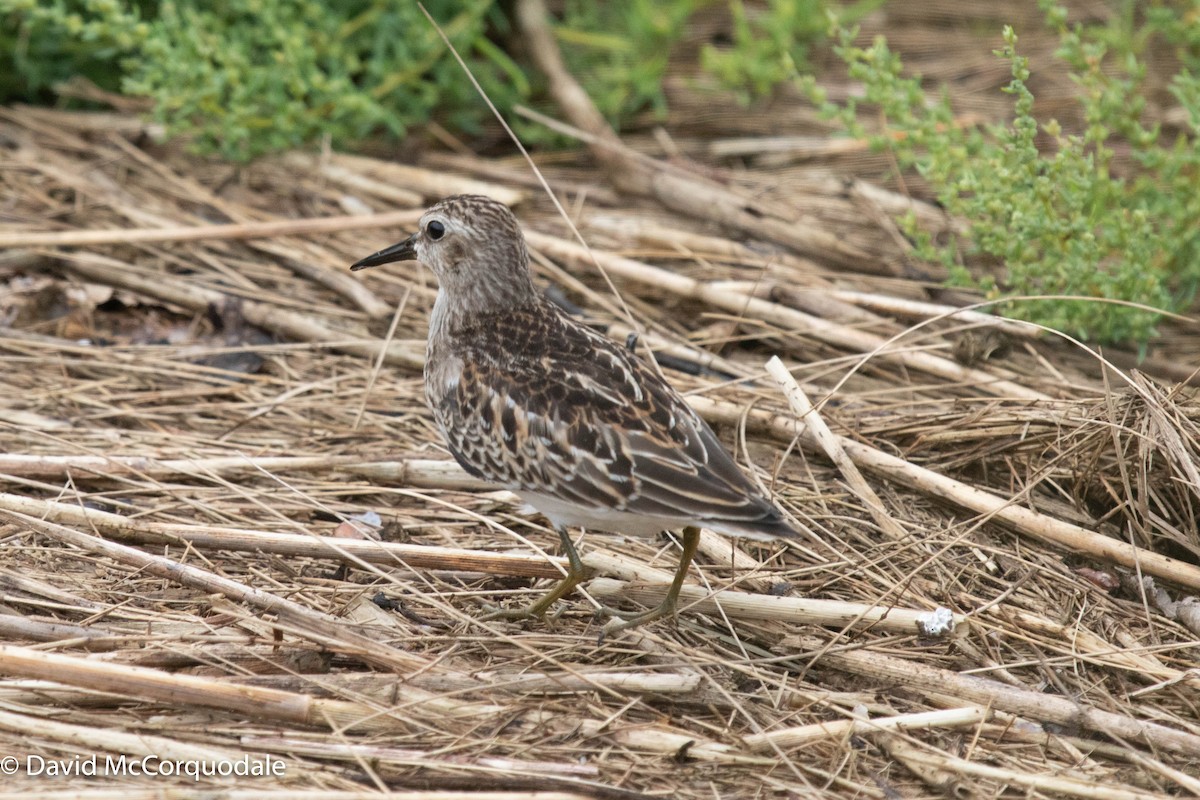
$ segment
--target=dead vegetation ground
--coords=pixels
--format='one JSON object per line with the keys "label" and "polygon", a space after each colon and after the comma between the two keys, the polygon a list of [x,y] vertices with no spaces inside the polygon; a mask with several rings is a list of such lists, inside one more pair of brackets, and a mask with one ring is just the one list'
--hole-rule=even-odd
{"label": "dead vegetation ground", "polygon": [[[931,226],[952,224],[909,183],[900,191],[884,159],[834,138],[794,102],[771,114],[724,114],[678,89],[664,133],[649,133],[537,158],[596,256],[583,251],[517,157],[487,159],[431,146],[405,166],[365,157],[293,155],[242,167],[200,160],[154,142],[135,117],[16,108],[0,111],[3,200],[0,288],[0,753],[21,759],[0,797],[59,790],[73,797],[191,797],[211,789],[327,799],[406,790],[405,797],[916,797],[1072,796],[1130,798],[1200,795],[1198,451],[1200,410],[1187,383],[1198,352],[1195,324],[1173,323],[1137,371],[1131,355],[1095,352],[955,308],[971,301],[907,261],[891,216],[910,206]],[[540,283],[622,341],[634,330],[596,266],[608,272],[647,348],[809,536],[793,548],[705,539],[680,618],[598,643],[597,603],[654,597],[678,553],[673,543],[586,536],[585,557],[598,576],[552,620],[525,625],[477,620],[483,601],[521,602],[558,571],[552,530],[505,495],[477,485],[449,461],[423,404],[420,369],[433,280],[418,267],[349,275],[348,263],[404,235],[430,199],[481,190],[513,204],[530,234]],[[925,73],[958,79],[966,112],[993,118],[1005,69],[982,57],[992,11],[955,2],[912,19],[893,9],[868,21],[926,57]],[[76,765],[92,756],[190,763],[278,759],[282,778],[27,775],[27,756]],[[769,159],[744,136],[807,136]],[[939,608],[951,612],[949,634],[924,636],[917,620]],[[799,384],[786,393],[763,366],[776,354]],[[537,19],[525,18],[525,36],[538,49]],[[807,396],[820,410],[797,425]],[[1053,43],[1023,39],[1035,57]],[[566,99],[563,117],[586,126]]]}

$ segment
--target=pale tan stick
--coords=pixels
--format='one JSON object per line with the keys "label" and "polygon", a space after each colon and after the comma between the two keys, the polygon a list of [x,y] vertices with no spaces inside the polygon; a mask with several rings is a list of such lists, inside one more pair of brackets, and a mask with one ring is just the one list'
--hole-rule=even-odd
{"label": "pale tan stick", "polygon": [[874,293],[835,289],[825,291],[828,296],[845,302],[898,316],[921,319],[937,317],[981,324],[1001,330],[1010,335],[1023,338],[1040,338],[1044,332],[1036,326],[1016,320],[985,313],[975,309],[962,309],[942,304],[917,301]]}
{"label": "pale tan stick", "polygon": [[[299,152],[292,152],[282,156],[283,163],[304,173],[318,173],[333,182],[352,190],[362,191],[383,199],[397,206],[406,208],[423,207],[425,198],[420,192],[410,191],[401,184],[383,181],[346,166],[333,163],[333,155],[317,155]],[[371,169],[371,174],[377,174],[377,170]]]}
{"label": "pale tan stick", "polygon": [[114,244],[157,243],[208,240],[270,238],[287,235],[304,235],[392,227],[408,227],[416,224],[424,210],[406,210],[370,215],[355,215],[221,225],[107,230],[79,230],[13,233],[0,233],[0,248],[37,247],[66,247]]}
{"label": "pale tan stick", "polygon": [[[211,308],[220,308],[235,298],[222,292],[191,285],[185,279],[140,271],[134,266],[92,253],[64,253],[56,255],[75,272],[102,283],[127,289],[202,313]],[[331,328],[312,315],[284,309],[273,304],[247,300],[236,300],[240,314],[250,323],[290,339],[326,344],[332,349],[356,355],[375,356],[383,346],[382,342]],[[386,345],[386,360],[391,363],[419,370],[424,363],[424,347],[410,342],[394,341]]]}
{"label": "pale tan stick", "polygon": [[224,477],[257,473],[306,472],[344,472],[396,486],[431,489],[486,490],[495,487],[467,474],[454,461],[442,459],[409,459],[393,461],[365,462],[358,456],[219,456],[189,459],[158,459],[147,456],[68,456],[0,454],[0,474],[29,477],[54,478],[98,476],[109,477],[136,475],[154,478],[185,476],[204,477]]}
{"label": "pale tan stick", "polygon": [[[519,554],[510,554],[339,538],[204,526],[189,526],[142,522],[119,515],[70,504],[0,493],[0,512],[43,519],[96,530],[110,537],[140,544],[161,544],[184,543],[204,550],[224,550],[351,560],[390,565],[404,564],[416,568],[482,572],[527,577],[560,577],[567,566],[565,559]],[[199,584],[206,591],[223,591],[203,580]],[[279,599],[265,594],[261,602],[269,604]],[[90,541],[103,541],[87,536]],[[304,613],[317,613],[301,608]]]}
{"label": "pale tan stick", "polygon": [[752,136],[717,139],[708,143],[706,149],[709,156],[715,159],[745,156],[755,158],[784,155],[795,161],[819,158],[826,159],[849,153],[868,152],[871,148],[870,143],[862,139],[836,138],[825,136],[786,135],[782,136]]}
{"label": "pale tan stick", "polygon": [[[483,670],[466,673],[433,669],[409,675],[368,672],[342,672],[338,673],[216,676],[213,680],[299,692],[310,691],[315,682],[323,692],[362,698],[389,705],[396,703],[398,683],[443,695],[482,691],[511,695],[559,695],[600,690],[627,694],[667,696],[674,703],[711,705],[724,703],[720,696],[706,689],[704,676],[696,672],[635,672],[583,669],[553,673]],[[212,636],[194,637],[203,647],[173,650],[127,651],[96,659],[106,662],[172,671],[202,664],[251,665],[283,661],[300,651],[296,648],[282,648],[277,645],[247,645],[245,633],[238,633],[227,644],[217,643]],[[11,680],[0,683],[0,702],[33,705],[85,704],[89,707],[113,706],[119,702],[106,696],[82,697],[78,691],[46,680]]]}
{"label": "pale tan stick", "polygon": [[831,648],[828,641],[813,636],[799,635],[788,640],[797,650],[821,653],[820,666],[867,677],[873,681],[896,682],[911,691],[927,692],[953,698],[957,704],[971,703],[1015,714],[1038,721],[1080,727],[1101,734],[1110,734],[1123,740],[1187,755],[1194,758],[1200,757],[1200,735],[1177,730],[1158,723],[1140,720],[1118,713],[1094,708],[1068,698],[1014,687],[1000,682],[959,673],[862,649]]}
{"label": "pale tan stick", "polygon": [[[156,670],[49,653],[11,645],[0,645],[0,673],[22,677],[45,679],[93,691],[108,692],[133,698],[141,702],[152,701],[177,706],[217,709],[259,719],[327,728],[382,732],[408,730],[411,726],[402,713],[396,717],[371,706],[347,701],[320,699],[281,690],[253,687],[188,675],[164,673]],[[446,713],[446,709],[431,708],[424,713]]]}
{"label": "pale tan stick", "polygon": [[[527,192],[496,183],[481,181],[456,175],[442,170],[433,170],[362,156],[336,153],[329,156],[329,162],[334,165],[392,183],[434,200],[457,194],[482,194],[510,206],[518,205],[529,197]],[[416,223],[423,209],[412,222]]]}
{"label": "pale tan stick", "polygon": [[[771,293],[768,299],[819,318],[825,319],[835,324],[856,327],[879,332],[899,329],[894,320],[889,319],[860,307],[830,297],[826,287],[808,287],[798,283],[794,284],[775,283],[764,287]],[[756,296],[761,295],[761,288]]]}
{"label": "pale tan stick", "polygon": [[[725,238],[672,227],[658,220],[628,214],[620,215],[598,212],[589,215],[584,221],[586,228],[605,232],[623,241],[631,239],[647,244],[665,248],[672,252],[696,256],[708,260],[722,260],[744,265],[774,266],[781,265],[789,268],[789,277],[816,276],[823,272],[823,268],[808,259],[785,252],[764,254],[744,244]],[[828,280],[813,277],[821,287],[828,286]]]}
{"label": "pale tan stick", "polygon": [[599,686],[613,689],[625,694],[651,694],[688,695],[700,691],[703,680],[701,675],[675,672],[611,672],[587,671],[551,674],[534,672],[508,673],[487,670],[471,674],[488,687],[489,691],[550,694],[585,692],[594,692]]}
{"label": "pale tan stick", "polygon": [[766,371],[776,380],[794,413],[806,427],[806,433],[835,465],[852,489],[860,498],[882,532],[894,540],[901,540],[909,538],[909,533],[891,517],[880,499],[841,446],[840,438],[831,431],[812,403],[778,356],[773,356],[766,364]]}
{"label": "pale tan stick", "polygon": [[[348,299],[358,308],[374,319],[387,318],[392,312],[392,306],[378,297],[369,286],[352,275],[347,269],[346,260],[336,257],[309,241],[304,241],[300,247],[275,240],[259,239],[250,242],[250,246],[269,257],[276,257],[282,266],[303,277],[327,288]],[[365,244],[362,249],[369,252],[373,249]]]}
{"label": "pale tan stick", "polygon": [[89,82],[77,82],[69,79],[56,85],[54,91],[60,97],[72,97],[100,103],[113,109],[113,111],[77,111],[20,104],[0,110],[0,117],[19,125],[33,119],[40,124],[28,127],[35,132],[43,125],[57,131],[73,130],[79,132],[110,133],[138,140],[148,136],[160,142],[166,137],[166,126],[145,120],[142,115],[153,109],[154,101],[147,97],[135,98],[103,90]]}
{"label": "pale tan stick", "polygon": [[72,745],[94,751],[106,751],[134,757],[155,756],[163,760],[234,761],[246,755],[246,751],[220,749],[145,733],[126,733],[113,726],[98,728],[55,721],[38,716],[12,713],[0,710],[0,729],[26,737],[33,737]]}
{"label": "pale tan stick", "polygon": [[542,726],[574,736],[597,737],[601,736],[636,751],[674,755],[684,755],[701,761],[773,766],[777,763],[774,756],[751,755],[740,752],[732,745],[698,737],[693,733],[686,733],[662,724],[635,724],[609,720],[565,718],[560,714],[542,712],[528,714],[523,718],[528,724]]}
{"label": "pale tan stick", "polygon": [[[585,267],[596,261],[610,274],[683,297],[700,300],[727,311],[777,325],[782,328],[858,353],[871,353],[884,346],[887,340],[880,336],[853,328],[834,324],[792,308],[736,292],[723,291],[696,279],[614,254],[593,249],[590,253],[572,242],[532,231],[525,231],[528,244],[548,255]],[[993,375],[980,369],[966,367],[950,359],[920,351],[884,348],[877,353],[877,357],[900,363],[907,367],[951,381],[970,385],[977,389],[997,396],[1031,400],[1049,400],[1047,395]]]}
{"label": "pale tan stick", "polygon": [[1003,498],[932,471],[917,466],[896,457],[846,438],[842,446],[855,462],[874,473],[932,496],[943,499],[1010,526],[1027,535],[1074,553],[1083,553],[1200,590],[1200,567],[1183,561],[1159,554],[1034,511],[1012,500]]}
{"label": "pale tan stick", "polygon": [[[731,618],[769,620],[800,624],[857,629],[868,628],[872,630],[903,634],[919,633],[918,621],[929,613],[912,609],[883,607],[868,604],[809,598],[797,598],[729,591],[714,595],[701,587],[684,584],[680,592],[680,608],[690,612],[712,614],[722,611]],[[663,572],[663,581],[652,584],[635,583],[603,577],[593,579],[587,585],[587,592],[597,598],[627,598],[652,607],[662,600],[672,577]],[[963,615],[954,615],[954,623],[959,633],[965,632]],[[592,566],[600,559],[584,557],[584,564]]]}
{"label": "pale tan stick", "polygon": [[4,421],[12,425],[35,430],[61,430],[71,428],[70,423],[60,420],[52,419],[33,412],[18,409],[4,408]]}
{"label": "pale tan stick", "polygon": [[[389,697],[398,679],[430,691],[448,693],[479,690],[484,686],[489,693],[553,695],[595,691],[599,688],[615,690],[623,694],[649,694],[678,696],[675,701],[685,701],[704,690],[704,677],[697,673],[607,671],[589,668],[555,673],[494,670],[473,671],[465,682],[461,674],[445,674],[433,671],[401,678],[375,673],[341,673],[321,676],[322,686],[378,699]],[[268,686],[279,685],[284,688],[299,681],[306,681],[307,677],[298,678],[288,675],[269,675],[230,678],[234,682]]]}
{"label": "pale tan stick", "polygon": [[958,708],[881,717],[848,719],[817,723],[770,731],[766,733],[749,735],[742,737],[743,744],[751,750],[769,750],[777,746],[782,749],[805,746],[824,739],[842,739],[849,736],[900,730],[923,730],[977,725],[987,719],[987,712],[978,705]]}
{"label": "pale tan stick", "polygon": [[1099,800],[1163,800],[1163,795],[1117,784],[1039,773],[1028,773],[967,760],[940,751],[934,752],[921,748],[896,737],[889,740],[886,746],[889,754],[906,765],[920,765],[943,772],[997,781],[1004,784],[1013,784],[1042,792]]}
{"label": "pale tan stick", "polygon": [[[444,151],[430,151],[422,154],[419,161],[428,168],[447,170],[457,173],[470,173],[490,180],[501,181],[510,186],[514,185],[544,191],[544,187],[524,164],[520,165],[502,160],[491,160],[480,157],[471,152],[455,153]],[[591,204],[610,207],[621,205],[622,201],[617,192],[584,176],[580,180],[559,176],[555,178],[554,187],[556,191],[573,195],[577,198],[585,198]]]}
{"label": "pale tan stick", "polygon": [[[107,609],[111,609],[111,605],[94,602],[75,593],[38,579],[17,564],[12,567],[0,567],[0,591],[15,592],[51,600],[64,606],[82,610],[98,612]],[[81,589],[87,588],[79,584],[72,584],[72,588]],[[122,618],[114,611],[112,617],[118,619]]]}
{"label": "pale tan stick", "polygon": [[126,632],[117,633],[100,628],[79,626],[66,623],[32,619],[12,614],[0,614],[0,641],[27,640],[42,642],[60,642],[64,640],[78,641],[87,651],[96,652],[117,649],[127,644],[130,634]]}
{"label": "pale tan stick", "polygon": [[[598,778],[601,772],[596,765],[570,762],[526,761],[490,756],[468,756],[433,753],[374,744],[351,742],[334,742],[295,737],[243,736],[238,740],[249,747],[278,752],[316,757],[323,760],[370,761],[384,767],[390,762],[407,766],[438,767],[453,769],[457,767],[479,774],[481,783],[487,782],[489,774],[521,775],[532,774],[557,777]],[[431,795],[432,800],[477,800],[481,793],[470,791]],[[535,792],[524,796],[536,800],[544,795],[540,792]],[[383,795],[376,795],[376,799],[395,797],[390,791]]]}

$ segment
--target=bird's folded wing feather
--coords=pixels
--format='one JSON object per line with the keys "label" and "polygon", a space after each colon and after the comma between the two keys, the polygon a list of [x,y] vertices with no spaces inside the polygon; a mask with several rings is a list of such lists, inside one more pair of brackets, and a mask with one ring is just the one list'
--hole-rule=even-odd
{"label": "bird's folded wing feather", "polygon": [[456,458],[471,474],[520,490],[550,494],[586,508],[609,509],[654,517],[770,524],[779,519],[777,511],[743,475],[707,425],[668,385],[630,354],[602,336],[586,330],[584,346],[568,341],[534,361],[500,353],[471,352],[456,386],[436,404],[435,412]]}

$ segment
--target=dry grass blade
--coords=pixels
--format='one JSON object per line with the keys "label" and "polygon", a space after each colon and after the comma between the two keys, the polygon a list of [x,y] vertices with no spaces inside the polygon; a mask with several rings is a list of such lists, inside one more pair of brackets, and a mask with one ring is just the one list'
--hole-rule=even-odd
{"label": "dry grass blade", "polygon": [[287,235],[306,235],[413,225],[420,218],[421,210],[383,213],[377,215],[332,217],[196,227],[65,231],[0,233],[0,248],[69,247],[143,243],[172,243],[208,240],[269,238]]}
{"label": "dry grass blade", "polygon": [[[686,73],[669,74],[670,127],[617,139],[598,125],[583,132],[591,149],[534,154],[592,251],[566,240],[566,226],[514,159],[430,153],[407,165],[336,154],[295,154],[235,167],[146,140],[135,117],[0,109],[0,183],[8,200],[0,237],[0,454],[0,752],[73,762],[92,753],[211,760],[263,755],[286,764],[286,781],[122,777],[119,789],[77,776],[8,775],[0,797],[232,797],[597,798],[1025,796],[1167,797],[1196,794],[1200,756],[1196,630],[1186,627],[1200,584],[1199,402],[1179,381],[1193,379],[1194,331],[1175,319],[1138,372],[1119,375],[1088,354],[959,307],[979,299],[941,290],[907,254],[889,217],[912,212],[934,231],[957,231],[917,182],[876,184],[892,167],[873,154],[840,151],[796,96],[781,97],[768,118],[735,108]],[[420,265],[349,275],[344,266],[408,232],[425,202],[452,191],[482,191],[515,204],[536,254],[536,282],[589,324],[660,358],[665,374],[805,534],[784,548],[705,533],[677,618],[598,643],[591,602],[615,596],[653,604],[677,558],[672,542],[584,534],[580,552],[597,575],[547,619],[523,624],[480,621],[482,603],[517,602],[563,571],[554,533],[507,494],[469,477],[446,453],[426,409],[420,372],[435,285]],[[781,165],[767,152],[714,163],[709,143],[792,132],[814,141],[822,158]],[[761,367],[776,352],[829,431],[819,443]],[[999,27],[987,4],[957,3],[923,11],[953,19],[923,46],[940,54],[968,19],[981,31]],[[1009,328],[1013,346],[960,364],[959,341],[983,323]],[[864,32],[905,36],[912,9],[865,18]],[[723,29],[719,3],[697,12],[694,49]],[[954,624],[954,636],[931,640],[915,624],[935,608]],[[974,83],[956,99],[969,113],[995,114]],[[591,259],[611,275],[636,324],[630,325]],[[1011,76],[971,60],[997,88]],[[1022,51],[1050,52],[1031,29]]]}
{"label": "dry grass blade", "polygon": [[940,727],[973,726],[987,720],[987,712],[981,706],[968,707],[866,719],[848,719],[775,730],[769,733],[744,737],[744,743],[753,750],[767,750],[774,746],[787,747],[806,746],[825,738],[837,739],[853,735],[902,730],[919,730]]}
{"label": "dry grass blade", "polygon": [[404,564],[415,568],[481,571],[493,574],[526,577],[557,577],[566,561],[514,553],[500,554],[431,546],[312,536],[205,526],[155,525],[138,522],[119,515],[84,509],[69,504],[33,501],[17,496],[0,493],[0,513],[37,514],[43,522],[47,518],[96,530],[111,538],[141,544],[180,544],[202,550],[258,552],[289,556],[344,559],[351,562],[370,562],[384,564]]}
{"label": "dry grass blade", "polygon": [[779,384],[796,416],[806,427],[806,431],[820,446],[826,455],[838,468],[845,479],[864,502],[875,521],[886,534],[897,539],[907,538],[908,534],[888,513],[876,493],[869,485],[840,445],[837,438],[825,423],[807,396],[778,357],[774,356],[767,363],[766,370]]}
{"label": "dry grass blade", "polygon": [[[1200,756],[1200,734],[1169,728],[1163,725],[1084,705],[1073,700],[1011,687],[997,681],[962,675],[911,661],[873,653],[835,649],[824,652],[823,659],[840,668],[863,676],[898,681],[910,688],[1004,711],[1043,722],[1076,726],[1130,742],[1144,743],[1152,747],[1195,757]],[[805,649],[825,648],[825,644],[811,637],[800,637],[796,643]]]}
{"label": "dry grass blade", "polygon": [[[685,585],[679,596],[681,607],[694,612],[713,614],[722,613],[732,620],[771,620],[796,624],[816,625],[840,628],[847,626],[893,633],[914,634],[928,613],[915,610],[818,599],[794,598],[733,592],[724,592],[714,596],[699,588]],[[598,599],[628,598],[650,607],[661,601],[666,592],[670,576],[664,573],[656,586],[643,586],[606,578],[593,579],[588,585],[588,592]],[[950,625],[953,630],[964,622],[960,614]],[[594,566],[598,559],[586,558],[584,563]]]}
{"label": "dry grass blade", "polygon": [[885,745],[887,752],[914,772],[971,777],[982,777],[1035,790],[1071,797],[1095,798],[1099,800],[1160,800],[1164,795],[1127,786],[1099,785],[1092,781],[999,768],[948,755],[940,752],[930,752],[897,739],[891,739]]}
{"label": "dry grass blade", "polygon": [[[363,635],[350,630],[338,621],[287,600],[199,569],[140,551],[17,512],[7,510],[0,512],[42,533],[85,550],[103,554],[143,571],[208,592],[217,592],[276,616],[276,624],[322,645],[348,653],[382,667],[405,671],[422,668],[425,664],[420,660],[395,649],[384,646]],[[456,710],[455,704],[434,702],[431,698],[423,698],[442,706],[439,710],[443,713],[456,713],[460,710],[488,714],[498,709],[483,708],[469,710],[466,706]]]}
{"label": "dry grass blade", "polygon": [[44,653],[10,645],[0,645],[0,673],[12,676],[47,679],[87,691],[104,692],[175,706],[192,706],[244,713],[250,717],[279,723],[352,730],[356,728],[376,732],[404,730],[409,722],[382,709],[341,701],[324,700],[272,689],[232,685],[192,676],[164,674],[156,670],[97,662],[64,656]]}

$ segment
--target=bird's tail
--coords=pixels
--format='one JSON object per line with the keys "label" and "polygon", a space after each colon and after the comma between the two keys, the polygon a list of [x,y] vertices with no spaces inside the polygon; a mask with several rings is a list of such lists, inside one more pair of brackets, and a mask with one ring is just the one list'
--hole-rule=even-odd
{"label": "bird's tail", "polygon": [[799,540],[803,535],[786,520],[778,508],[772,506],[761,518],[752,520],[706,520],[704,526],[726,535],[763,541],[788,540]]}

